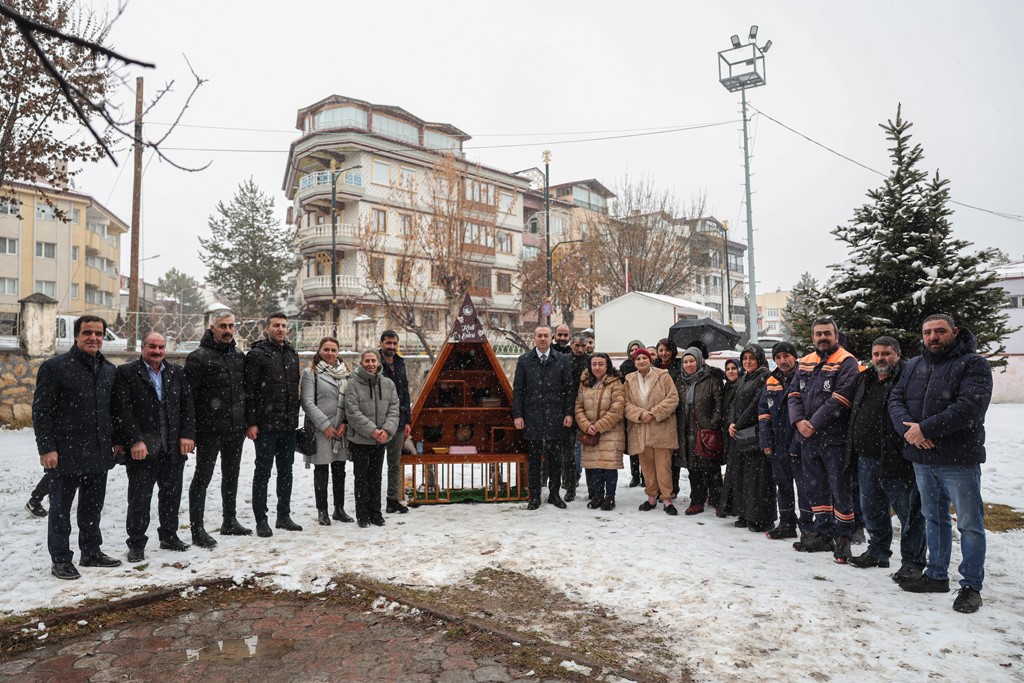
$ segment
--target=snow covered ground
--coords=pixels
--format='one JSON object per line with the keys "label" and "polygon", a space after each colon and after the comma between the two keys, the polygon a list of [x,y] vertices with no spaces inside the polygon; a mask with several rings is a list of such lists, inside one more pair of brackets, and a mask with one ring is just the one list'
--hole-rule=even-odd
{"label": "snow covered ground", "polygon": [[[50,577],[44,521],[29,517],[23,506],[40,473],[31,431],[0,432],[0,464],[5,474],[0,492],[0,614],[20,613],[37,608],[71,606],[87,598],[117,598],[154,586],[178,585],[201,579],[269,571],[280,588],[319,591],[336,572],[358,572],[377,579],[424,587],[455,583],[487,567],[531,574],[579,601],[603,606],[637,629],[668,639],[680,662],[700,680],[924,680],[989,681],[1024,680],[1024,580],[1024,531],[989,535],[984,608],[973,616],[951,611],[953,595],[913,595],[900,590],[882,569],[861,570],[832,563],[830,555],[805,555],[708,514],[671,518],[659,512],[641,513],[635,509],[643,499],[640,489],[619,488],[616,511],[595,513],[576,501],[564,512],[547,505],[528,513],[524,504],[422,507],[402,516],[388,514],[385,528],[358,529],[354,524],[316,525],[311,471],[296,464],[292,516],[306,527],[301,533],[277,531],[272,539],[221,537],[214,552],[194,548],[182,554],[157,549],[155,507],[145,568],[82,569],[83,580],[68,583]],[[982,468],[985,500],[1024,509],[1024,404],[992,405],[988,420],[989,462]],[[126,480],[122,469],[112,471],[103,523],[104,550],[123,559]],[[242,522],[252,527],[249,497],[253,451],[247,442],[239,504]],[[220,519],[219,482],[215,477],[208,505],[208,518],[215,528]],[[952,575],[955,584],[959,550],[955,542]],[[182,500],[182,525],[187,525],[187,501]],[[347,511],[354,510],[349,485]],[[193,470],[186,469],[186,489]]]}

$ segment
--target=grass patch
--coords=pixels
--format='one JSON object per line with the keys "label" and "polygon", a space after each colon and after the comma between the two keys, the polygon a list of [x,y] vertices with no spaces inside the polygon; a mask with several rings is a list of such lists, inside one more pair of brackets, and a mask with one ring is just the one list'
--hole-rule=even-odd
{"label": "grass patch", "polygon": [[985,504],[985,526],[986,530],[994,532],[1003,532],[1021,529],[1024,529],[1024,512],[1016,510],[1006,505],[998,504]]}

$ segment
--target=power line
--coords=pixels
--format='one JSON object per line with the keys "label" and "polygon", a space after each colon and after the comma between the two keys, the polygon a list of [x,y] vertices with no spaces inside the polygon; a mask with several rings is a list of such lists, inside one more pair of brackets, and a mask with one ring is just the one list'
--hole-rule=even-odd
{"label": "power line", "polygon": [[[763,116],[774,123],[815,145],[866,170],[886,178],[885,173],[864,164],[816,140],[770,116],[748,104],[758,115]],[[949,199],[949,203],[990,214],[999,217],[1019,222],[1024,222],[1024,215],[1008,213],[989,209]]]}

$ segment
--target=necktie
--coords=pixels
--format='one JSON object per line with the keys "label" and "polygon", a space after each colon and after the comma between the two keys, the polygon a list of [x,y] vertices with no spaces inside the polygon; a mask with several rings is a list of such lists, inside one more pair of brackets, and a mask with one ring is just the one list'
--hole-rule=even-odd
{"label": "necktie", "polygon": [[541,354],[540,359],[540,361],[542,365],[546,362],[547,356],[547,354]]}

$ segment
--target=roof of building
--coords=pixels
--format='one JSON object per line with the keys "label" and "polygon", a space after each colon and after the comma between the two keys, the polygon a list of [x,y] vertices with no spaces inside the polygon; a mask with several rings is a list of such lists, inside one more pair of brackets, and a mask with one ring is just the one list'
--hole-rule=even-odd
{"label": "roof of building", "polygon": [[40,181],[33,183],[14,180],[6,184],[16,189],[46,196],[66,197],[83,201],[100,211],[125,231],[129,230],[130,226],[122,220],[115,214],[92,196],[84,192],[69,188],[59,188],[45,181]]}
{"label": "roof of building", "polygon": [[592,191],[597,193],[606,199],[617,196],[613,192],[596,179],[588,179],[586,180],[578,180],[549,186],[553,190],[563,187],[578,185],[585,185]]}
{"label": "roof of building", "polygon": [[456,137],[463,141],[471,139],[471,136],[451,124],[438,122],[430,122],[417,117],[404,109],[393,105],[379,105],[366,101],[334,94],[327,97],[313,104],[298,110],[296,124],[296,129],[303,130],[303,118],[310,112],[321,109],[329,105],[354,104],[365,107],[371,111],[398,117],[436,131]]}
{"label": "roof of building", "polygon": [[714,308],[690,301],[679,298],[661,294],[651,293],[636,291],[631,291],[607,303],[612,303],[624,297],[632,295],[637,295],[680,308],[686,308],[698,311],[709,312],[718,312]]}

